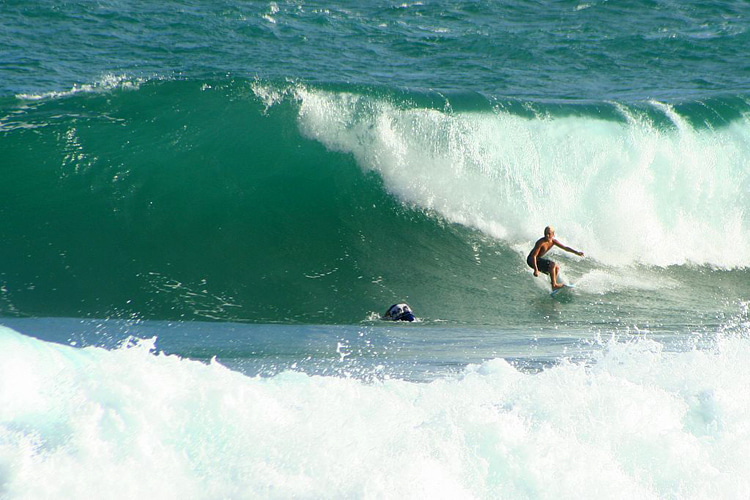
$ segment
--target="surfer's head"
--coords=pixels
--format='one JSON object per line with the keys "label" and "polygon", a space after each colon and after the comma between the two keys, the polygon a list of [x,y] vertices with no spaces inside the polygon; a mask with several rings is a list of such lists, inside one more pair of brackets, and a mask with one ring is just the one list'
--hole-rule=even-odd
{"label": "surfer's head", "polygon": [[544,235],[547,239],[548,238],[554,237],[554,228],[551,226],[546,226],[544,230]]}
{"label": "surfer's head", "polygon": [[416,320],[408,304],[401,303],[392,305],[388,310],[386,314],[386,318],[395,321],[408,321],[410,322]]}

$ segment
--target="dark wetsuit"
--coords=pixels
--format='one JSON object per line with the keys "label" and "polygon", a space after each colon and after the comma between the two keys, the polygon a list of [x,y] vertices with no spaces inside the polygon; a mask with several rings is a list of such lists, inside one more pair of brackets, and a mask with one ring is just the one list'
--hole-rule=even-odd
{"label": "dark wetsuit", "polygon": [[[537,267],[539,271],[546,274],[550,274],[553,266],[554,262],[542,257],[537,257]],[[534,270],[533,257],[531,253],[527,258],[527,264]]]}

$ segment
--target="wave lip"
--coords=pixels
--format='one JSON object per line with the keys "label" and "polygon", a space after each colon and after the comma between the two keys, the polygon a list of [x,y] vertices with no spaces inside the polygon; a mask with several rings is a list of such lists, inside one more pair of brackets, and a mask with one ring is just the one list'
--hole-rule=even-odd
{"label": "wave lip", "polygon": [[750,266],[750,246],[742,236],[749,229],[750,197],[750,174],[748,170],[750,114],[745,113],[721,127],[697,127],[674,106],[654,101],[642,109],[613,104],[609,120],[576,111],[574,106],[562,114],[538,109],[530,116],[503,110],[454,112],[450,109],[425,108],[362,94],[315,89],[299,84],[281,89],[255,84],[253,92],[269,106],[287,98],[299,103],[298,126],[304,135],[325,145],[329,150],[351,154],[365,171],[375,171],[382,177],[389,192],[407,204],[440,214],[450,221],[478,229],[507,243],[530,242],[547,224],[561,228],[572,245],[603,262],[622,265],[640,263],[661,266],[689,264],[734,268]]}

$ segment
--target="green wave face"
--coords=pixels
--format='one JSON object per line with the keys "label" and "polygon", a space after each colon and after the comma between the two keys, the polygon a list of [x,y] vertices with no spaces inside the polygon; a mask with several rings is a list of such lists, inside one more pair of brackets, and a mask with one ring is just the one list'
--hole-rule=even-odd
{"label": "green wave face", "polygon": [[540,297],[543,280],[532,280],[524,263],[525,253],[546,224],[556,224],[568,244],[587,250],[586,262],[559,256],[568,272],[592,283],[592,294],[623,293],[622,279],[611,278],[612,270],[639,267],[647,277],[624,289],[664,298],[663,284],[688,279],[695,263],[741,282],[750,259],[749,246],[737,237],[748,229],[747,104],[741,97],[700,104],[620,106],[601,102],[577,106],[500,101],[477,95],[405,94],[394,90],[360,87],[319,88],[238,80],[149,81],[57,95],[21,97],[0,102],[0,155],[2,159],[0,191],[0,310],[1,314],[289,322],[353,323],[373,318],[394,302],[408,301],[420,317],[462,323],[521,324],[539,317],[539,307],[520,297]]}
{"label": "green wave face", "polygon": [[11,109],[4,121],[2,156],[6,159],[2,187],[2,251],[3,312],[40,315],[127,316],[170,318],[209,318],[270,321],[360,321],[371,311],[381,312],[392,302],[415,296],[429,286],[434,271],[463,253],[473,252],[465,231],[451,229],[437,219],[404,206],[385,192],[378,176],[361,172],[350,155],[329,152],[319,143],[301,136],[296,125],[297,109],[289,103],[267,111],[245,84],[220,83],[216,91],[189,82],[143,84],[139,89],[77,95],[31,103],[29,108]]}

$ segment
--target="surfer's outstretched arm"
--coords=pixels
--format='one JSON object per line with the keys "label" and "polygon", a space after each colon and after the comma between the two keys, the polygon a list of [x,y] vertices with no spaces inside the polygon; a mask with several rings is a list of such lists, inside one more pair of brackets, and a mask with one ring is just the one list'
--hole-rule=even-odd
{"label": "surfer's outstretched arm", "polygon": [[582,251],[578,251],[574,249],[561,244],[558,240],[553,240],[553,244],[564,250],[568,252],[573,253],[579,256],[584,256],[584,254]]}

